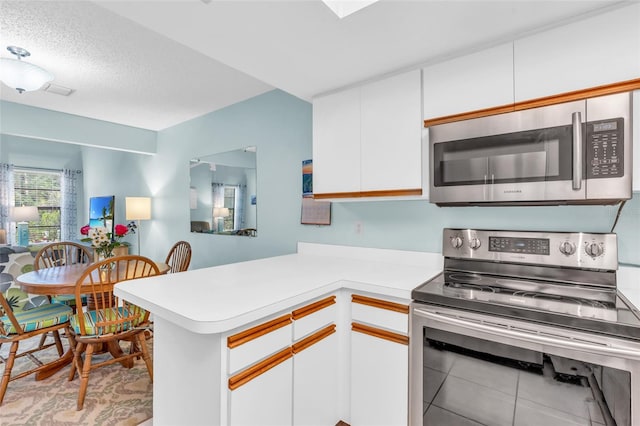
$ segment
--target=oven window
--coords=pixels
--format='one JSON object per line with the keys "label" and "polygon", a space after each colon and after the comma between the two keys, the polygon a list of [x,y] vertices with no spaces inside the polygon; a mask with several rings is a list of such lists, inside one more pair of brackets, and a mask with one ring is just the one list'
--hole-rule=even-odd
{"label": "oven window", "polygon": [[462,185],[567,180],[571,179],[572,163],[572,126],[560,126],[552,128],[528,131],[485,137],[439,143],[434,145],[434,186]]}
{"label": "oven window", "polygon": [[629,372],[497,343],[429,328],[425,328],[423,391],[424,426],[450,425],[608,425],[631,426],[630,390],[631,384]]}

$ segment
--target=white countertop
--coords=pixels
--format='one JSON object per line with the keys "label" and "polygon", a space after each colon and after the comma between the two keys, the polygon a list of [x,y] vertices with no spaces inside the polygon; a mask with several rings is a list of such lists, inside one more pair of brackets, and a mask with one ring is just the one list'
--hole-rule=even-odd
{"label": "white countertop", "polygon": [[[287,309],[304,302],[342,288],[346,288],[409,301],[411,290],[443,270],[443,259],[440,254],[430,253],[303,243],[299,243],[297,254],[288,255],[213,267],[125,282],[116,285],[115,291],[117,295],[138,305],[165,319],[194,332],[204,334],[225,332]],[[621,266],[617,272],[618,290],[637,307],[640,307],[640,267]]]}
{"label": "white countertop", "polygon": [[411,290],[443,270],[443,262],[441,254],[300,243],[297,254],[288,255],[213,267],[119,283],[115,288],[115,294],[144,308],[156,315],[194,332],[206,334],[225,332],[344,287],[359,291],[376,293],[409,301]]}

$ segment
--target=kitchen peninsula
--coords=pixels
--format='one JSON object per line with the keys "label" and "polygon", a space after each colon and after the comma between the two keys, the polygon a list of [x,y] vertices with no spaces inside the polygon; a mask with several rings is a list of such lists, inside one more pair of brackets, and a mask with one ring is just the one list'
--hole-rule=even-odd
{"label": "kitchen peninsula", "polygon": [[[372,415],[388,424],[403,424],[407,418],[408,342],[408,308],[411,290],[442,270],[442,255],[430,253],[299,243],[296,254],[219,266],[121,283],[115,287],[116,294],[151,311],[154,317],[154,357],[153,425],[195,424],[309,424],[310,418],[320,424],[336,424],[339,420],[365,425]],[[372,368],[376,363],[385,368]]]}

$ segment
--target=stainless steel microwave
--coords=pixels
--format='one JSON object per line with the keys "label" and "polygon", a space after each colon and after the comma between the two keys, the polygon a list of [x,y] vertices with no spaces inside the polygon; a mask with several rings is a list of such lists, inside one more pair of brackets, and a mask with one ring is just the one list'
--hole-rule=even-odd
{"label": "stainless steel microwave", "polygon": [[429,127],[430,172],[430,202],[440,205],[544,205],[573,204],[613,204],[632,197],[632,93],[616,94],[439,125]]}

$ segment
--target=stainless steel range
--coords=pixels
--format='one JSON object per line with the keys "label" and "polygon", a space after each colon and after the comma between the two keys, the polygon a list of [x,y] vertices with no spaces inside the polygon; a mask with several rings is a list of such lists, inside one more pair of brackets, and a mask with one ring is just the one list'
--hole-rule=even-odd
{"label": "stainless steel range", "polygon": [[618,425],[640,425],[640,312],[616,289],[617,243],[616,234],[521,232],[458,229],[445,229],[443,236],[444,272],[412,291],[410,402],[410,425],[480,424],[489,425],[551,424]]}

